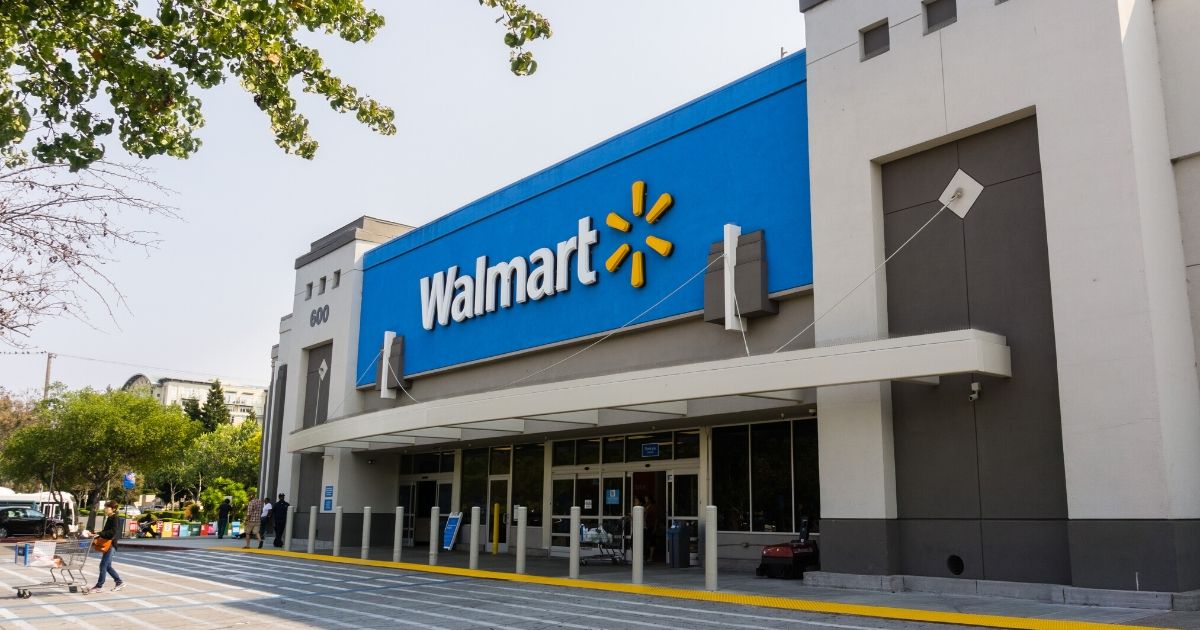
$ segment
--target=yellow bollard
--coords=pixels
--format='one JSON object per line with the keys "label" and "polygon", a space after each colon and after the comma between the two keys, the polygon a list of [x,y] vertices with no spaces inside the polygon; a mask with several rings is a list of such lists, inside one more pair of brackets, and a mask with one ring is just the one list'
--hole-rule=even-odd
{"label": "yellow bollard", "polygon": [[500,527],[500,504],[498,503],[494,503],[493,512],[492,535],[492,555],[498,555],[498,542]]}

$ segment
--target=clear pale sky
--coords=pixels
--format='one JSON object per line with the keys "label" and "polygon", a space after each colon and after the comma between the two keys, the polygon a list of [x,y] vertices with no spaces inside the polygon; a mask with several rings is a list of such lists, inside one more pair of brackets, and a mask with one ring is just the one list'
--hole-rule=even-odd
{"label": "clear pale sky", "polygon": [[[200,153],[185,161],[157,157],[149,162],[160,182],[177,192],[166,201],[178,208],[181,220],[151,219],[129,213],[120,217],[124,225],[157,231],[160,243],[156,251],[122,250],[106,269],[125,295],[128,307],[110,318],[98,303],[90,309],[90,325],[72,320],[49,320],[36,329],[29,343],[39,349],[143,366],[136,367],[61,357],[54,361],[52,377],[73,388],[119,386],[133,373],[187,377],[150,366],[191,372],[193,376],[221,375],[226,382],[267,384],[271,346],[277,342],[279,317],[291,311],[294,259],[307,251],[310,242],[364,214],[417,226],[779,59],[781,47],[791,54],[804,48],[803,20],[795,0],[612,0],[600,1],[529,0],[551,20],[555,36],[532,46],[540,67],[534,77],[514,78],[507,70],[507,51],[493,13],[472,0],[366,1],[388,19],[376,41],[356,46],[314,35],[332,69],[360,89],[396,109],[397,135],[381,137],[307,94],[299,98],[321,148],[313,162],[286,155],[274,145],[267,121],[236,84],[201,93],[207,122]],[[0,355],[0,385],[11,391],[41,390],[45,357]]]}

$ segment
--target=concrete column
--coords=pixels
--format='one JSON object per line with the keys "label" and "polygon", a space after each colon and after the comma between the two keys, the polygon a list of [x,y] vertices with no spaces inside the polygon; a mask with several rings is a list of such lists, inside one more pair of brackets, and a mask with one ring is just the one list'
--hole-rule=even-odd
{"label": "concrete column", "polygon": [[471,528],[469,550],[469,569],[478,569],[479,559],[479,543],[480,531],[483,527],[480,520],[481,516],[481,510],[479,506],[473,506],[471,509]]}
{"label": "concrete column", "polygon": [[317,518],[318,510],[317,506],[310,506],[308,528],[307,553],[312,555],[315,551],[315,543],[317,524]]}
{"label": "concrete column", "polygon": [[436,566],[437,562],[439,543],[439,538],[438,534],[440,517],[440,510],[438,506],[431,507],[431,515],[429,551],[429,566]]}
{"label": "concrete column", "polygon": [[360,559],[368,559],[369,554],[370,542],[371,526],[372,508],[368,506],[364,506],[363,518],[362,539],[360,555]]}
{"label": "concrete column", "polygon": [[284,550],[290,551],[293,533],[296,510],[296,506],[289,506],[287,513],[284,535]]}
{"label": "concrete column", "polygon": [[393,562],[401,562],[401,553],[403,541],[403,531],[404,509],[402,506],[396,506],[396,512],[393,548]]}
{"label": "concrete column", "polygon": [[579,576],[580,548],[580,538],[581,510],[579,506],[574,506],[570,508],[570,526],[569,561],[569,577],[576,580]]}
{"label": "concrete column", "polygon": [[526,524],[527,516],[527,507],[521,506],[517,508],[517,540],[516,563],[516,574],[522,574],[526,573],[526,544],[527,528]]}
{"label": "concrete column", "polygon": [[706,528],[705,543],[705,557],[704,561],[705,575],[705,590],[717,591],[717,565],[718,561],[717,552],[717,506],[708,505],[705,510],[705,524]]}
{"label": "concrete column", "polygon": [[631,522],[632,534],[632,547],[631,551],[632,573],[632,584],[643,584],[644,544],[644,507],[639,505],[632,508],[632,518]]}
{"label": "concrete column", "polygon": [[341,546],[341,540],[343,520],[343,510],[342,506],[336,506],[335,511],[333,547],[332,556],[340,556]]}

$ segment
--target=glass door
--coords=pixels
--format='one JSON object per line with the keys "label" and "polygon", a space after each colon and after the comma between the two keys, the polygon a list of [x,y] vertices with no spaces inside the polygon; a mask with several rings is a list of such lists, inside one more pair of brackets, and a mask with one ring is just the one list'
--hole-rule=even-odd
{"label": "glass door", "polygon": [[689,557],[689,563],[694,565],[698,558],[698,532],[699,512],[698,489],[698,472],[688,470],[677,472],[673,471],[667,474],[668,512],[668,522],[670,526],[679,526],[688,538]]}
{"label": "glass door", "polygon": [[605,474],[602,480],[602,502],[601,527],[613,536],[613,540],[618,543],[619,548],[622,552],[629,547],[627,520],[626,518],[627,510],[626,473]]}
{"label": "glass door", "polygon": [[[489,553],[494,543],[498,545],[500,551],[507,551],[507,538],[509,523],[509,480],[507,476],[493,477],[489,479],[488,505],[487,514],[485,518],[487,547]],[[499,508],[499,522],[498,535],[494,524],[497,504]]]}
{"label": "glass door", "polygon": [[577,505],[580,509],[582,526],[588,529],[600,527],[602,510],[601,483],[600,476],[594,473],[586,474],[559,473],[552,477],[552,497],[551,552],[565,554],[569,552],[570,520],[570,508]]}
{"label": "glass door", "polygon": [[402,525],[402,545],[407,546],[414,546],[415,512],[414,498],[415,494],[415,484],[411,483],[401,483],[399,489],[398,506],[404,507],[404,522]]}

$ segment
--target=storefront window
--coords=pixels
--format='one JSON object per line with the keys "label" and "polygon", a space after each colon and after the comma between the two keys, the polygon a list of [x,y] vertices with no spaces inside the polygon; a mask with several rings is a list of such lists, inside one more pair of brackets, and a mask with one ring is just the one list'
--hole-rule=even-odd
{"label": "storefront window", "polygon": [[417,474],[429,474],[439,472],[440,468],[440,453],[422,453],[414,456],[414,472]]}
{"label": "storefront window", "polygon": [[793,459],[796,524],[798,530],[803,518],[807,518],[810,532],[819,532],[820,502],[818,444],[817,421],[812,419],[795,421],[793,425]]}
{"label": "storefront window", "polygon": [[625,461],[624,456],[624,437],[608,437],[604,439],[604,454],[603,452],[604,463],[621,463]]}
{"label": "storefront window", "polygon": [[410,455],[401,455],[400,459],[399,474],[404,475],[413,474],[414,466],[414,458]]}
{"label": "storefront window", "polygon": [[494,447],[491,449],[490,464],[490,475],[502,475],[510,473],[511,465],[510,457],[512,448],[506,446],[504,447]]}
{"label": "storefront window", "polygon": [[601,438],[592,438],[590,439],[581,439],[576,441],[576,465],[592,465],[600,463],[600,458]]}
{"label": "storefront window", "polygon": [[792,510],[791,447],[790,422],[773,422],[751,425],[751,454],[752,508],[753,512],[752,531],[792,532]]}
{"label": "storefront window", "polygon": [[745,425],[738,426],[714,428],[712,432],[713,476],[714,501],[718,509],[719,530],[728,531],[750,531],[749,508],[749,428]]}
{"label": "storefront window", "polygon": [[463,450],[462,458],[462,474],[460,504],[465,512],[469,513],[471,507],[476,506],[483,508],[486,504],[487,494],[489,456],[488,449]]}
{"label": "storefront window", "polygon": [[668,432],[662,433],[633,435],[626,437],[626,462],[668,460],[672,459],[673,447],[672,434]]}
{"label": "storefront window", "polygon": [[447,473],[454,473],[454,467],[455,453],[452,451],[442,452],[440,456],[440,472]]}
{"label": "storefront window", "polygon": [[690,430],[686,431],[678,431],[674,433],[675,446],[674,459],[698,458],[700,454],[700,447],[699,430]]}
{"label": "storefront window", "polygon": [[566,440],[564,441],[557,441],[553,443],[552,450],[552,466],[569,466],[575,464],[575,440]]}
{"label": "storefront window", "polygon": [[544,466],[544,443],[518,445],[513,448],[512,504],[527,507],[528,526],[541,527],[543,518],[542,511]]}

